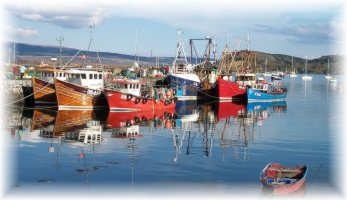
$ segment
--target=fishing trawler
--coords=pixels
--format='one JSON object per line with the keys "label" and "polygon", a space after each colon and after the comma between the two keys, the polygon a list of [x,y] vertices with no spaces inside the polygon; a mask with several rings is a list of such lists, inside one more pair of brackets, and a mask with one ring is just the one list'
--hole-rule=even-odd
{"label": "fishing trawler", "polygon": [[[193,65],[188,63],[187,58],[185,52],[184,44],[181,39],[177,46],[176,51],[176,55],[172,65],[170,68],[169,74],[167,76],[164,80],[164,84],[170,87],[175,88],[178,100],[196,100],[198,92],[200,89],[200,81],[199,77],[195,74],[194,70]],[[179,36],[183,34],[182,31],[178,31]]]}
{"label": "fishing trawler", "polygon": [[[177,99],[175,96],[175,91],[172,89],[164,87],[150,87],[148,82],[135,77],[129,78],[125,77],[118,77],[108,81],[108,86],[105,90],[105,95],[111,112],[120,111],[139,111],[160,109],[173,108],[174,110]],[[127,70],[124,70],[120,73],[128,74]]]}
{"label": "fishing trawler", "polygon": [[[218,99],[222,101],[241,101],[246,100],[246,88],[256,83],[256,74],[252,72],[254,67],[252,64],[253,60],[253,56],[249,50],[242,52],[238,52],[242,60],[236,62],[235,57],[237,53],[236,49],[233,53],[229,49],[227,44],[222,53],[222,57],[220,62],[218,66],[209,66],[202,69],[196,70],[201,78],[202,82],[202,90],[205,95],[210,98],[214,99]],[[237,49],[239,46],[241,41],[238,41]],[[210,49],[209,45],[207,49]],[[256,62],[254,58],[254,63]]]}
{"label": "fishing trawler", "polygon": [[246,51],[248,52],[242,53],[242,55],[243,59],[241,67],[241,69],[236,68],[237,70],[235,75],[235,79],[233,80],[232,76],[229,76],[226,74],[221,73],[221,77],[217,80],[216,85],[217,91],[217,95],[220,100],[233,101],[241,101],[246,100],[247,96],[246,97],[247,88],[255,84],[256,82],[256,74],[252,72],[251,71],[250,61],[251,59],[251,55],[250,51]]}
{"label": "fishing trawler", "polygon": [[272,83],[268,83],[265,81],[261,82],[263,83],[258,83],[253,85],[252,87],[247,89],[247,97],[248,101],[281,101],[285,99],[287,95],[287,88],[283,86],[276,85]]}
{"label": "fishing trawler", "polygon": [[36,69],[36,76],[32,77],[33,94],[34,98],[35,104],[57,104],[56,94],[55,91],[54,80],[55,78],[63,81],[67,79],[66,78],[65,70],[60,69],[56,68],[47,68],[43,69]]}
{"label": "fishing trawler", "polygon": [[85,68],[79,69],[71,69],[66,71],[66,82],[55,78],[55,87],[58,106],[60,110],[77,109],[106,109],[108,108],[103,89],[104,89],[104,80],[103,78],[104,74],[102,69],[92,68],[90,65]]}

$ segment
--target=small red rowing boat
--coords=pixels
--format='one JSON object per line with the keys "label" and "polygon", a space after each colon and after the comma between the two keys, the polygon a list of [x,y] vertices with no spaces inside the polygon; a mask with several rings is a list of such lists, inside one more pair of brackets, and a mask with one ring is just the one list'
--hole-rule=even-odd
{"label": "small red rowing boat", "polygon": [[295,191],[299,189],[305,182],[306,177],[308,170],[307,166],[302,165],[300,166],[290,167],[284,166],[278,163],[269,163],[262,171],[260,175],[260,180],[266,188],[267,187],[272,188],[274,193],[277,194],[287,194]]}

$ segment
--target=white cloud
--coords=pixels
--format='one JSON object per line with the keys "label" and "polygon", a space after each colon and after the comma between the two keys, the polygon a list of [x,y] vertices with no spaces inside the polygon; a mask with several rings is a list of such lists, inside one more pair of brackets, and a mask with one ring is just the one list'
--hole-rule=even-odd
{"label": "white cloud", "polygon": [[71,2],[63,1],[49,1],[33,0],[29,2],[25,1],[19,3],[15,1],[7,2],[6,6],[7,12],[10,17],[14,17],[26,20],[32,21],[45,22],[57,25],[66,28],[83,28],[93,24],[97,25],[103,22],[107,14],[105,10],[106,7],[99,3],[93,4],[89,4],[88,1],[84,2],[76,1]]}
{"label": "white cloud", "polygon": [[10,35],[14,38],[27,39],[31,37],[34,37],[39,35],[39,32],[36,30],[28,28],[18,28],[10,26],[5,26],[4,29],[4,33],[8,35]]}
{"label": "white cloud", "polygon": [[76,0],[72,1],[64,0],[51,0],[47,1],[41,0],[21,1],[17,0],[7,1],[6,7],[13,16],[28,20],[47,22],[67,28],[79,28],[86,27],[92,24],[101,24],[108,16],[131,17],[152,20],[162,23],[174,26],[191,26],[195,29],[205,31],[209,25],[213,27],[216,22],[222,25],[222,21],[230,24],[252,20],[256,21],[268,19],[288,10],[294,10],[297,12],[303,12],[326,9],[339,6],[343,2],[338,0],[324,1],[306,0],[308,1],[289,1],[267,0],[259,2],[255,2],[251,0],[237,1],[239,2],[224,0],[163,0],[165,1],[157,0],[122,0],[118,1],[98,0]]}

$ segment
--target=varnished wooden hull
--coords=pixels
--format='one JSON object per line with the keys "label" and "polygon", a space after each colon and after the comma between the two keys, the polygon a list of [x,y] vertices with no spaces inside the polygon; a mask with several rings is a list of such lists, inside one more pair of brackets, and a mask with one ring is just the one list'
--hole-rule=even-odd
{"label": "varnished wooden hull", "polygon": [[87,127],[89,123],[93,123],[93,121],[100,123],[105,120],[106,116],[107,118],[107,113],[106,113],[102,111],[84,110],[59,110],[56,118],[53,133],[54,131],[54,136],[64,135],[66,133],[76,131]]}
{"label": "varnished wooden hull", "polygon": [[52,110],[46,110],[48,109],[43,110],[39,109],[35,109],[33,115],[32,122],[31,131],[36,130],[47,127],[47,126],[54,125],[55,120],[57,112],[58,111]]}
{"label": "varnished wooden hull", "polygon": [[54,84],[48,82],[40,79],[38,78],[33,77],[32,79],[35,104],[56,104],[57,102]]}
{"label": "varnished wooden hull", "polygon": [[80,86],[56,79],[55,80],[55,85],[57,101],[59,108],[59,110],[82,109],[92,110],[93,109],[107,109],[108,105],[104,95],[104,91],[100,90],[91,89]]}

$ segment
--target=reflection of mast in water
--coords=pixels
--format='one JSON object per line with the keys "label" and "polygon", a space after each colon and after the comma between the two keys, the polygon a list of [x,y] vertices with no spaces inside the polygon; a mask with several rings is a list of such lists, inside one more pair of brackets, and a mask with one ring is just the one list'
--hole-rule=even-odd
{"label": "reflection of mast in water", "polygon": [[[180,148],[182,147],[184,139],[185,133],[187,131],[183,130],[183,134],[181,134],[181,138],[179,140],[179,136],[174,132],[176,131],[172,130],[172,135],[173,143],[175,150],[175,158],[173,159],[174,163],[177,163],[178,157],[178,156],[180,153]],[[189,134],[190,137],[190,130],[188,130]]]}
{"label": "reflection of mast in water", "polygon": [[304,81],[304,97],[306,103],[306,81]]}
{"label": "reflection of mast in water", "polygon": [[140,131],[139,125],[134,125],[129,127],[125,127],[114,129],[112,129],[112,137],[114,138],[118,138],[122,139],[124,145],[126,149],[130,149],[131,151],[131,184],[133,188],[134,176],[134,170],[136,161],[138,157],[137,154],[136,150],[138,149],[139,145],[139,141],[137,140],[135,140],[144,136],[138,132]]}
{"label": "reflection of mast in water", "polygon": [[134,138],[129,138],[128,144],[126,144],[126,148],[131,150],[131,184],[133,187],[134,177],[134,171],[135,163],[138,157],[136,151],[138,149],[139,145],[138,141],[136,144],[136,139]]}
{"label": "reflection of mast in water", "polygon": [[196,134],[194,131],[194,135],[193,138],[191,137],[193,124],[195,122],[199,119],[199,113],[197,110],[193,109],[189,109],[189,113],[185,115],[181,115],[178,119],[175,120],[176,126],[176,127],[172,132],[173,145],[175,149],[175,156],[173,160],[174,163],[177,163],[179,154],[180,154],[180,150],[183,144],[185,137],[186,132],[188,132],[188,142],[187,146],[186,155],[190,155],[190,147],[192,139],[194,139]]}
{"label": "reflection of mast in water", "polygon": [[[202,122],[203,126],[203,130],[201,130],[201,123],[199,123],[199,133],[200,133],[204,134],[201,136],[204,150],[205,157],[212,157],[213,137],[215,129],[216,122],[214,114],[212,110],[212,108],[211,104],[207,104],[202,106],[202,115],[199,117],[201,118],[200,121]],[[209,134],[210,135],[210,139],[209,136]]]}

